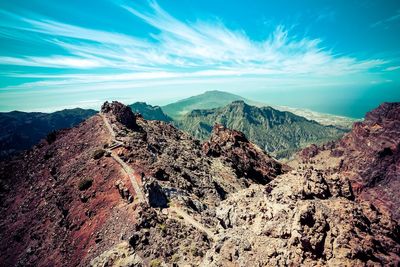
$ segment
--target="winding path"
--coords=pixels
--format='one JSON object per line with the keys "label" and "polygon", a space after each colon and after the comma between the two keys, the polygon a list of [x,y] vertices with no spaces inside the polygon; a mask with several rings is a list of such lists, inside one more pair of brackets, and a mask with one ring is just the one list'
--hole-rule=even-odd
{"label": "winding path", "polygon": [[[105,125],[109,132],[112,138],[111,139],[112,144],[106,151],[110,152],[113,159],[121,166],[128,176],[135,191],[139,202],[146,202],[141,187],[138,182],[139,178],[139,174],[127,164],[115,153],[112,150],[121,146],[124,143],[116,139],[116,135],[110,123],[104,114],[100,113],[99,114],[103,120]],[[167,209],[172,213],[176,213],[177,216],[182,218],[185,222],[191,225],[202,232],[204,232],[210,239],[215,240],[215,236],[211,229],[207,228],[183,210],[175,206],[171,206]]]}
{"label": "winding path", "polygon": [[202,232],[204,232],[210,239],[215,240],[215,236],[211,229],[210,229],[206,227],[202,224],[200,223],[187,213],[178,207],[172,206],[168,208],[169,211],[174,212],[179,216],[183,218],[183,219],[186,223],[190,224]]}
{"label": "winding path", "polygon": [[140,186],[138,182],[140,175],[136,172],[120,158],[117,154],[112,151],[113,149],[117,148],[123,144],[121,141],[115,139],[116,135],[106,116],[105,115],[100,113],[100,115],[102,118],[109,132],[112,137],[112,142],[115,144],[108,149],[105,150],[109,152],[114,160],[121,165],[121,166],[128,176],[135,191],[139,202],[146,202],[144,197]]}

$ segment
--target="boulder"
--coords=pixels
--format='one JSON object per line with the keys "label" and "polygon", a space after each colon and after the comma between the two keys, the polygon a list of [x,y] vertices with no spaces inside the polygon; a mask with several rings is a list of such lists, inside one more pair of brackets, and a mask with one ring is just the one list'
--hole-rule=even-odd
{"label": "boulder", "polygon": [[102,106],[101,109],[101,113],[108,114],[115,116],[115,119],[122,124],[128,128],[134,130],[134,129],[138,129],[138,126],[136,122],[136,118],[131,109],[131,108],[119,102],[113,100],[110,104],[107,100]]}

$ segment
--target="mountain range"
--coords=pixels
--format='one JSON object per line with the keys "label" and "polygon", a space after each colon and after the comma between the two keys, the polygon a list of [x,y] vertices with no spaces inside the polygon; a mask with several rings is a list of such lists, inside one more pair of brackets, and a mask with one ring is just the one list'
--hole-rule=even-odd
{"label": "mountain range", "polygon": [[74,126],[96,113],[96,111],[92,110],[76,108],[77,109],[68,109],[51,113],[29,112],[31,113],[17,111],[0,113],[0,123],[2,130],[0,133],[0,158],[4,158],[15,154],[23,150],[29,149],[31,147],[47,136],[50,132],[64,128],[69,128]]}
{"label": "mountain range", "polygon": [[346,129],[350,129],[352,125],[357,119],[340,116],[329,114],[321,113],[302,108],[296,108],[269,104],[250,100],[234,94],[222,91],[215,90],[213,91],[206,91],[205,93],[187,98],[161,107],[164,112],[175,120],[181,121],[182,117],[193,110],[202,109],[210,109],[223,107],[235,101],[242,101],[250,105],[258,107],[264,107],[268,106],[281,111],[288,111],[294,114],[317,122],[323,125],[331,125]]}
{"label": "mountain range", "polygon": [[199,110],[194,110],[183,116],[181,120],[176,123],[177,127],[187,132],[196,138],[203,140],[207,139],[210,135],[213,127],[215,123],[219,123],[229,128],[243,132],[247,138],[275,157],[280,158],[288,158],[296,151],[309,145],[314,143],[318,144],[337,139],[342,136],[345,132],[344,130],[333,126],[324,126],[314,121],[311,121],[287,111],[279,111],[270,107],[261,107],[251,106],[240,100],[231,103],[223,107],[211,109]]}
{"label": "mountain range", "polygon": [[221,107],[225,106],[231,103],[231,102],[239,100],[249,102],[247,103],[255,105],[258,104],[254,101],[248,100],[240,96],[233,94],[221,91],[213,90],[215,91],[206,91],[205,93],[184,99],[178,101],[161,107],[164,112],[175,120],[180,120],[186,114],[193,110],[204,109],[209,109]]}
{"label": "mountain range", "polygon": [[13,159],[0,162],[0,262],[5,266],[281,266],[372,266],[376,265],[393,266],[400,264],[400,227],[394,218],[399,218],[398,210],[392,208],[400,196],[396,188],[399,178],[399,103],[384,104],[367,114],[365,122],[356,123],[351,131],[338,141],[319,146],[312,145],[298,153],[295,159],[285,164],[276,160],[247,139],[243,133],[227,128],[220,124],[214,125],[209,138],[202,143],[169,123],[146,119],[132,112],[130,108],[118,102],[105,102],[100,112],[70,129],[62,130]]}
{"label": "mountain range", "polygon": [[[143,102],[137,102],[129,105],[133,111],[139,113],[147,120],[158,120],[171,123],[197,138],[204,140],[210,133],[214,123],[220,123],[237,130],[243,131],[251,141],[257,143],[261,148],[279,158],[289,158],[296,151],[311,143],[320,143],[336,139],[348,130],[354,120],[331,115],[322,114],[295,108],[296,113],[306,114],[307,120],[290,112],[282,112],[277,109],[244,98],[230,93],[219,91],[209,91],[200,95],[194,96],[162,107],[149,105]],[[27,149],[51,132],[76,125],[97,111],[92,110],[75,109],[59,111],[52,113],[32,113],[18,112],[0,113],[0,123],[5,130],[0,135],[0,158],[5,158]],[[246,103],[246,109],[241,112],[231,110],[235,101]],[[281,130],[282,135],[278,134]]]}

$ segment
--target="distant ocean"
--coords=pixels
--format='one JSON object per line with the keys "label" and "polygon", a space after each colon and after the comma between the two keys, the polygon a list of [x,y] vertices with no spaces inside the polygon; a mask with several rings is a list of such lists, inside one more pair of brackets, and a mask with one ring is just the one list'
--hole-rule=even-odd
{"label": "distant ocean", "polygon": [[358,89],[359,88],[348,88],[325,90],[318,89],[306,90],[302,89],[255,91],[242,96],[261,102],[264,102],[273,105],[282,105],[291,107],[306,108],[314,111],[355,118],[363,118],[367,112],[375,108],[384,102],[400,102],[400,87],[376,86],[375,87]]}

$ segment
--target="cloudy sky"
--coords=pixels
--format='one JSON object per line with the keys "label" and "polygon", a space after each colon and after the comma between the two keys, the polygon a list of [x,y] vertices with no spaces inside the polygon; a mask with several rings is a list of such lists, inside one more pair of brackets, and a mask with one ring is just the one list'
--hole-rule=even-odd
{"label": "cloudy sky", "polygon": [[[347,109],[366,95],[370,101],[400,101],[400,1],[340,1],[226,1],[218,0],[196,1],[185,0],[167,1],[129,1],[107,0],[85,1],[35,1],[15,0],[0,2],[0,111],[14,110],[40,110],[47,111],[77,106],[86,107],[97,107],[105,99],[117,99],[127,103],[140,100],[156,104],[162,104],[208,90],[224,90],[272,103],[307,107],[322,110],[328,99],[348,102]],[[314,103],[307,105],[307,98]],[[347,108],[335,106],[333,109]]]}

